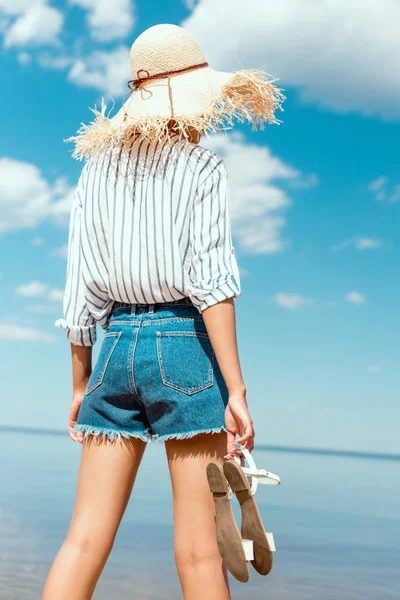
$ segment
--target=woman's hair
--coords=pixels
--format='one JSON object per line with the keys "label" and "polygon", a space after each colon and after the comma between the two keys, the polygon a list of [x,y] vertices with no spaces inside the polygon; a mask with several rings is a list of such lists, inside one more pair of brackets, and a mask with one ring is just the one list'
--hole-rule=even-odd
{"label": "woman's hair", "polygon": [[[189,125],[187,125],[185,129],[187,135],[188,134],[192,139],[194,136],[196,144],[200,139],[203,134],[204,136],[204,130],[199,130]],[[173,119],[171,119],[168,123],[168,128],[172,133],[177,132],[175,133],[179,133],[179,128],[177,122]]]}

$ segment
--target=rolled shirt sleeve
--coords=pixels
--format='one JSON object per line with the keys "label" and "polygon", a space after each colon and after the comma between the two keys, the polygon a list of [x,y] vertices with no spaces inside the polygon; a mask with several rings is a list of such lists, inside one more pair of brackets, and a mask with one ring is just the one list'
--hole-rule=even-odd
{"label": "rolled shirt sleeve", "polygon": [[191,282],[189,290],[189,296],[200,313],[207,308],[226,299],[239,297],[241,293],[239,271],[232,242],[230,215],[230,193],[227,169],[223,161],[215,155],[211,162],[210,171],[198,188],[191,213],[190,230],[191,261],[189,273]]}
{"label": "rolled shirt sleeve", "polygon": [[55,326],[65,329],[68,340],[73,344],[83,346],[92,346],[96,341],[96,322],[89,310],[85,298],[85,283],[83,278],[81,237],[82,227],[82,200],[84,193],[86,168],[83,167],[73,199],[70,216],[67,260],[66,281],[63,303],[63,318],[56,319]]}

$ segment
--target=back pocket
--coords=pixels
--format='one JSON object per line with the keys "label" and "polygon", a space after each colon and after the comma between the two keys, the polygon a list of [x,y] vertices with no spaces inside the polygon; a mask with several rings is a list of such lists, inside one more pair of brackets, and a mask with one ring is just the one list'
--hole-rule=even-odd
{"label": "back pocket", "polygon": [[122,331],[118,332],[110,332],[105,334],[98,358],[92,373],[89,379],[85,394],[88,395],[102,383],[109,363],[112,355],[120,338]]}
{"label": "back pocket", "polygon": [[214,353],[208,334],[200,332],[174,331],[176,332],[157,332],[157,352],[161,375],[164,385],[191,395],[212,386],[214,382]]}

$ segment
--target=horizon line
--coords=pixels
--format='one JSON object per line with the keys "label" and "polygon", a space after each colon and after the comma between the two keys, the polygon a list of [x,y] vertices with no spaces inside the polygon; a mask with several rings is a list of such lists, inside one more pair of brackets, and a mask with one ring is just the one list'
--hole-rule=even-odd
{"label": "horizon line", "polygon": [[[390,453],[369,451],[326,448],[308,447],[281,445],[260,444],[255,446],[255,450],[279,452],[284,453],[290,453],[325,456],[362,459],[388,460],[391,461],[400,461],[400,454],[396,453]],[[17,433],[23,433],[40,435],[68,436],[68,432],[66,430],[46,428],[17,426],[13,425],[0,425],[0,432]]]}

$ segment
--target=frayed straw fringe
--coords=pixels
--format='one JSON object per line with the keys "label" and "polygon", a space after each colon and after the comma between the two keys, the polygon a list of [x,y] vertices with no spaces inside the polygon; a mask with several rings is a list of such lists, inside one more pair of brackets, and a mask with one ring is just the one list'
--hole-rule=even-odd
{"label": "frayed straw fringe", "polygon": [[106,115],[106,105],[103,98],[100,112],[95,108],[91,109],[96,118],[88,125],[82,124],[76,135],[66,139],[65,142],[75,142],[75,148],[72,153],[73,158],[80,160],[98,156],[108,149],[119,147],[128,151],[134,139],[154,141],[159,140],[167,143],[170,138],[169,124],[172,119],[176,125],[176,132],[188,141],[187,127],[189,126],[207,135],[211,133],[221,133],[234,126],[234,118],[241,122],[249,122],[252,126],[252,130],[264,129],[264,123],[277,124],[281,122],[275,118],[275,110],[282,110],[282,102],[286,99],[281,90],[274,85],[276,79],[271,80],[264,70],[247,70],[243,69],[235,73],[230,82],[221,88],[221,93],[206,112],[191,116],[165,116],[151,115],[135,118],[129,117],[129,121],[116,126]]}

